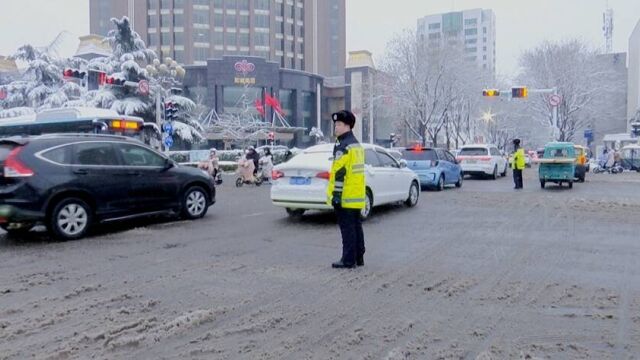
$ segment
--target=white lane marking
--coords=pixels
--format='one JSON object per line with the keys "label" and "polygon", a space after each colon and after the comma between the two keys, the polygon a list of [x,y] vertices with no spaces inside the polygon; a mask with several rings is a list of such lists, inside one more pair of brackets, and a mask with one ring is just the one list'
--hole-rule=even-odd
{"label": "white lane marking", "polygon": [[259,212],[261,213],[258,213],[243,215],[242,218],[254,217],[266,214],[263,212]]}

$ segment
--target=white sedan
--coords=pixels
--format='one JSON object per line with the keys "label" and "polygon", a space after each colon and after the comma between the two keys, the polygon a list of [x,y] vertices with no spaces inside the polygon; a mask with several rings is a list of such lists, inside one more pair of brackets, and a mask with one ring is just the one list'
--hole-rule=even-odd
{"label": "white sedan", "polygon": [[[284,207],[290,216],[299,217],[307,210],[333,210],[327,203],[326,191],[328,184],[332,159],[333,144],[323,144],[307,148],[287,162],[276,166],[273,171],[273,184],[271,188],[271,200],[275,206]],[[418,203],[420,192],[419,180],[417,175],[403,164],[394,159],[384,148],[369,144],[362,144],[365,150],[365,168],[366,192],[365,207],[360,214],[363,219],[368,217],[373,206],[404,202],[407,206],[412,207]]]}

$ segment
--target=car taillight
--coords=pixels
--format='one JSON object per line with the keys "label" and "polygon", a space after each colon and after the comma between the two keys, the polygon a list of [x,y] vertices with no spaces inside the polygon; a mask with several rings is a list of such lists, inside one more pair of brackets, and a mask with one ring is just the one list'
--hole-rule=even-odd
{"label": "car taillight", "polygon": [[492,158],[490,157],[480,157],[479,160],[482,161],[491,161]]}
{"label": "car taillight", "polygon": [[316,177],[328,180],[330,179],[330,172],[326,171],[325,172],[321,172],[316,174]]}
{"label": "car taillight", "polygon": [[272,179],[275,180],[276,180],[280,178],[284,177],[284,173],[281,171],[277,170],[273,170],[272,173]]}
{"label": "car taillight", "polygon": [[22,149],[21,145],[20,147],[17,147],[11,151],[5,161],[4,168],[4,177],[29,177],[34,175],[33,171],[18,159],[18,155]]}

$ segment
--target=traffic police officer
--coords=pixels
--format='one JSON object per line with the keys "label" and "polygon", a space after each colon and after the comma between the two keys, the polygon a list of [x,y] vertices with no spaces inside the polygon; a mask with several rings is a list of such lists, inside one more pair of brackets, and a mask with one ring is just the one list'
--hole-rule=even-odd
{"label": "traffic police officer", "polygon": [[363,230],[360,215],[361,209],[365,208],[365,195],[364,150],[352,132],[356,119],[353,113],[343,110],[332,114],[332,118],[337,139],[333,151],[333,160],[327,192],[327,202],[333,206],[337,217],[342,237],[342,255],[341,260],[332,264],[332,268],[351,268],[364,265],[363,255],[365,251]]}
{"label": "traffic police officer", "polygon": [[513,176],[515,185],[514,189],[523,189],[523,171],[525,168],[525,155],[524,151],[520,146],[520,139],[514,139],[513,142],[515,152],[514,153],[512,158],[512,162],[511,166],[513,170]]}

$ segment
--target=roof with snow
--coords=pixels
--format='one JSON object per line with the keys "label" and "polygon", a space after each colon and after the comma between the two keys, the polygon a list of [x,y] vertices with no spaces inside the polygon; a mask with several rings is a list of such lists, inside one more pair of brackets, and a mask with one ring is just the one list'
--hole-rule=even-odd
{"label": "roof with snow", "polygon": [[9,59],[10,58],[4,56],[0,56],[0,72],[18,72],[18,68],[15,60]]}
{"label": "roof with snow", "polygon": [[91,34],[89,35],[79,37],[80,42],[78,46],[78,50],[74,56],[83,58],[90,59],[98,57],[107,57],[113,55],[110,46],[104,41],[104,37],[99,35]]}

